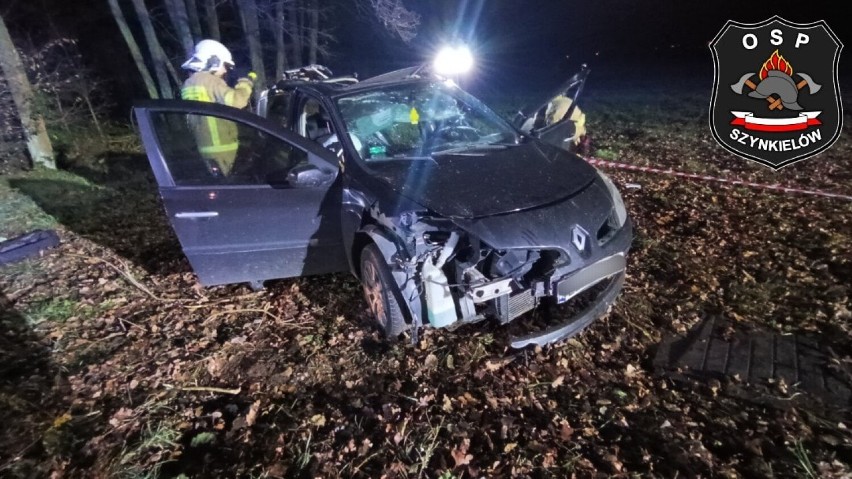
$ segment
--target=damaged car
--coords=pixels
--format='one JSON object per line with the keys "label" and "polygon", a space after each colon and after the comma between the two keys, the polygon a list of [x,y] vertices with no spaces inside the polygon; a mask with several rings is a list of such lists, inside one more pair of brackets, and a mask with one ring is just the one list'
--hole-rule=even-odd
{"label": "damaged car", "polygon": [[[253,113],[210,103],[169,100],[146,101],[134,107],[139,129],[169,220],[201,285],[215,285],[245,282],[260,288],[266,280],[349,271],[360,280],[369,309],[388,338],[410,331],[415,341],[421,327],[447,328],[487,319],[509,323],[547,301],[562,304],[592,291],[596,294],[564,322],[511,337],[512,347],[549,344],[571,336],[605,313],[622,288],[633,229],[621,197],[611,179],[568,150],[579,134],[574,105],[566,105],[567,88],[580,89],[586,74],[572,78],[552,99],[519,114],[513,125],[449,80],[419,66],[359,81],[352,77],[333,78],[326,68],[314,67],[288,72],[280,82],[262,94]],[[200,152],[190,128],[200,123],[215,126],[224,122],[237,132],[238,150],[225,169]]]}

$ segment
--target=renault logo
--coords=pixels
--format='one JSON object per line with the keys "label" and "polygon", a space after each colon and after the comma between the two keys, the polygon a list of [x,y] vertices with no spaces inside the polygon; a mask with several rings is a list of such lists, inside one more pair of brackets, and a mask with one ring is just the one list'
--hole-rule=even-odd
{"label": "renault logo", "polygon": [[585,252],[588,235],[580,226],[575,226],[572,230],[572,244],[576,247],[578,251]]}

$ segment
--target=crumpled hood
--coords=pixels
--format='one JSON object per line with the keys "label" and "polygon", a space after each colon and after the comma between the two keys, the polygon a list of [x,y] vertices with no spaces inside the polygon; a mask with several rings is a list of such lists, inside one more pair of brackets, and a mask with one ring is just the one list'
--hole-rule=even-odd
{"label": "crumpled hood", "polygon": [[579,157],[558,148],[534,140],[522,144],[501,149],[470,150],[457,154],[440,155],[433,160],[405,160],[376,162],[369,164],[374,177],[384,182],[397,192],[440,215],[451,218],[478,218],[528,209],[562,200],[581,191],[597,178],[595,169]]}

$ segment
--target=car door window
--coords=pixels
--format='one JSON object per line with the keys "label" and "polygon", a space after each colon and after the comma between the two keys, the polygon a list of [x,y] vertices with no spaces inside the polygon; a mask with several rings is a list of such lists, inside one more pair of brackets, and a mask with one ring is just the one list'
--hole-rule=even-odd
{"label": "car door window", "polygon": [[269,100],[269,106],[267,114],[267,118],[286,128],[292,128],[290,114],[291,116],[291,108],[292,90],[276,90]]}
{"label": "car door window", "polygon": [[307,98],[301,105],[299,119],[300,124],[299,133],[304,137],[322,144],[334,134],[330,116],[327,111],[318,100],[311,98]]}
{"label": "car door window", "polygon": [[205,114],[189,114],[177,112],[152,112],[152,125],[164,159],[176,186],[209,185],[256,185],[285,183],[289,171],[298,165],[307,163],[307,153],[282,140],[249,125]]}

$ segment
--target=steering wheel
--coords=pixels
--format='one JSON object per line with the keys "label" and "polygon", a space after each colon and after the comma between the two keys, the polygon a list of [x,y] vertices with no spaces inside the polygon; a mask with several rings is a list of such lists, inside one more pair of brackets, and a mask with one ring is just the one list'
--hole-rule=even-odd
{"label": "steering wheel", "polygon": [[[316,139],[316,141],[326,148],[338,155],[342,154],[343,147],[336,133],[328,135],[324,135]],[[348,134],[358,154],[360,155],[363,145],[359,138],[352,133]]]}
{"label": "steering wheel", "polygon": [[451,125],[438,129],[434,135],[445,142],[468,141],[474,141],[479,140],[480,136],[476,129],[469,126],[455,125]]}
{"label": "steering wheel", "polygon": [[449,125],[439,128],[428,136],[423,146],[428,150],[432,150],[437,146],[457,142],[474,142],[480,139],[480,135],[476,129],[472,127],[463,125]]}

